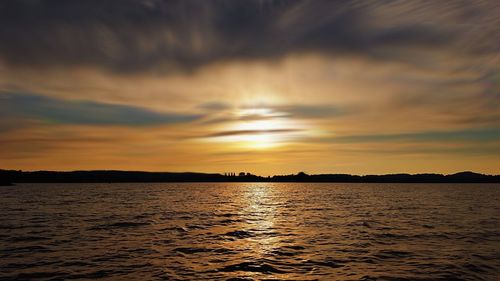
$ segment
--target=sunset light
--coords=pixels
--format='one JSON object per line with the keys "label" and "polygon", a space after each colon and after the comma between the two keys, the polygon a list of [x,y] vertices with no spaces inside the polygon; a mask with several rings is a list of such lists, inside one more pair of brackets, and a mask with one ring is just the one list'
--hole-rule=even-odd
{"label": "sunset light", "polygon": [[213,142],[232,143],[237,147],[255,149],[268,149],[284,145],[289,141],[299,138],[304,135],[306,128],[305,123],[298,120],[293,120],[284,112],[276,112],[269,108],[244,108],[236,112],[236,117],[234,121],[221,127],[221,132],[210,137]]}
{"label": "sunset light", "polygon": [[353,0],[0,0],[0,280],[17,280],[246,281],[279,280],[363,281],[420,280],[500,280],[500,0],[405,0],[393,1]]}

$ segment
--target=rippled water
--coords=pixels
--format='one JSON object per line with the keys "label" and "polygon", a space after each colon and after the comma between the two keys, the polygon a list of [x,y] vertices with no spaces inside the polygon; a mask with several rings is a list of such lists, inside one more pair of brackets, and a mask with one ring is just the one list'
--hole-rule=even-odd
{"label": "rippled water", "polygon": [[101,278],[112,280],[394,280],[500,280],[500,185],[488,184],[323,184],[285,183],[184,183],[180,184],[26,184],[0,188],[0,280],[56,280]]}

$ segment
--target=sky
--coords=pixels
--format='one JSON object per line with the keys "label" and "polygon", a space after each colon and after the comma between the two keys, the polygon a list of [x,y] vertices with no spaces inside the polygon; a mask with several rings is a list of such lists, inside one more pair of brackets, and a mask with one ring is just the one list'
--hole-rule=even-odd
{"label": "sky", "polygon": [[473,171],[492,174],[500,174],[500,1],[322,1],[220,0],[216,1],[108,0],[19,0],[0,2],[0,168],[28,170],[84,170],[107,169],[157,171],[249,172],[261,175],[286,174],[300,172],[369,174]]}

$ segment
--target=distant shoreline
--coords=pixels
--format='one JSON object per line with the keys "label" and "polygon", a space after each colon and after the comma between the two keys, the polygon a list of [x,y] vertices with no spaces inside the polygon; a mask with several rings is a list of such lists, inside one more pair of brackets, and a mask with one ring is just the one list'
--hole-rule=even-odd
{"label": "distant shoreline", "polygon": [[189,172],[183,173],[161,172],[124,171],[108,170],[84,171],[70,171],[66,172],[52,171],[32,171],[0,170],[0,185],[12,185],[12,183],[120,183],[133,182],[137,183],[170,182],[176,183],[185,182],[301,182],[338,183],[500,183],[500,175],[488,175],[471,172],[462,172],[448,175],[427,173],[425,174],[396,174],[374,175],[326,174],[316,174],[310,175],[303,173],[265,177],[242,172],[238,174],[232,173],[225,174],[211,173],[199,173]]}

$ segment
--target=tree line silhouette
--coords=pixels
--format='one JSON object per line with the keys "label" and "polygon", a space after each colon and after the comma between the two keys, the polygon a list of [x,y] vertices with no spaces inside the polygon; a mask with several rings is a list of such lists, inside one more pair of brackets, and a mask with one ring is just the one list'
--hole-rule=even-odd
{"label": "tree line silhouette", "polygon": [[234,173],[219,174],[217,173],[198,173],[188,172],[184,173],[162,172],[126,171],[108,170],[84,171],[71,171],[67,172],[53,171],[31,171],[9,170],[0,170],[0,185],[8,185],[14,183],[109,183],[132,182],[325,182],[380,183],[500,183],[500,175],[488,175],[470,172],[462,172],[448,175],[428,173],[424,174],[406,174],[364,175],[336,174],[317,174],[309,175],[303,172],[287,175],[279,175],[264,177],[242,172],[238,174]]}

